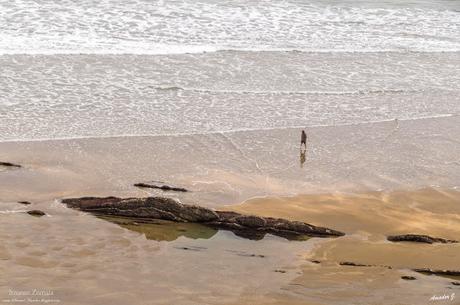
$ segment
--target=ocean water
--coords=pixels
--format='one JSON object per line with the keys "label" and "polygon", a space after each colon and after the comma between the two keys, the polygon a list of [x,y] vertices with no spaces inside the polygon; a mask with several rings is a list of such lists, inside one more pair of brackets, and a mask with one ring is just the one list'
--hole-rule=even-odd
{"label": "ocean water", "polygon": [[412,119],[460,114],[460,2],[455,0],[381,1],[370,0],[340,1],[333,0],[261,1],[238,0],[234,1],[195,0],[121,1],[0,0],[0,141],[127,135],[153,135],[220,132],[239,130],[350,124],[398,119]]}

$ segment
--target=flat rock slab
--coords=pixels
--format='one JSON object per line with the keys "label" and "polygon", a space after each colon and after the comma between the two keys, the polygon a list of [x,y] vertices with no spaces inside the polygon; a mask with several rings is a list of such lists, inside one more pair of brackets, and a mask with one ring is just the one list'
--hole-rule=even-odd
{"label": "flat rock slab", "polygon": [[394,242],[411,242],[426,243],[430,244],[437,243],[457,243],[459,242],[455,240],[451,240],[440,238],[432,237],[427,235],[409,234],[405,234],[403,235],[397,235],[389,236],[388,235],[387,240]]}
{"label": "flat rock slab", "polygon": [[234,212],[222,211],[218,211],[194,205],[183,204],[171,198],[157,197],[136,198],[100,197],[84,197],[80,198],[69,198],[61,201],[69,207],[97,215],[114,216],[119,216],[143,219],[160,219],[179,222],[187,222],[200,223],[210,227],[232,231],[237,235],[246,238],[258,240],[263,238],[267,233],[290,239],[300,240],[304,237],[336,237],[345,235],[344,233],[334,230],[322,227],[318,227],[304,222],[294,221],[279,218],[263,217],[251,215],[245,215]]}

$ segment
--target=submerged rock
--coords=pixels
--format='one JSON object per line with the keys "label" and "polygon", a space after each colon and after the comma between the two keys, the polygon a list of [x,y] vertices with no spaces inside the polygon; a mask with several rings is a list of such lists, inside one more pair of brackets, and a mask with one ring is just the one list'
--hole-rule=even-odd
{"label": "submerged rock", "polygon": [[30,205],[32,203],[28,201],[18,201],[19,204],[28,205]]}
{"label": "submerged rock", "polygon": [[28,214],[33,216],[40,217],[45,215],[47,214],[39,210],[31,210],[26,212],[28,213]]}
{"label": "submerged rock", "polygon": [[237,235],[245,238],[258,240],[263,238],[267,233],[290,239],[305,239],[305,236],[324,237],[334,237],[346,235],[338,231],[309,224],[297,221],[290,221],[286,219],[245,215],[234,212],[222,211],[218,211],[194,205],[183,204],[173,199],[160,197],[134,198],[128,198],[106,197],[102,198],[94,197],[83,197],[81,198],[73,198],[61,200],[68,207],[91,213],[100,216],[121,216],[136,219],[160,219],[178,222],[186,222],[199,223],[217,229],[223,229],[231,231]]}
{"label": "submerged rock", "polygon": [[184,192],[188,192],[188,190],[184,188],[168,186],[169,185],[160,185],[162,186],[151,184],[141,183],[138,183],[134,184],[134,186],[142,188],[149,188],[160,189],[164,191],[171,191]]}
{"label": "submerged rock", "polygon": [[405,234],[403,235],[397,235],[389,236],[386,238],[390,241],[395,242],[415,242],[432,244],[433,243],[458,243],[458,241],[454,240],[450,240],[446,239],[433,237],[426,235],[409,234]]}

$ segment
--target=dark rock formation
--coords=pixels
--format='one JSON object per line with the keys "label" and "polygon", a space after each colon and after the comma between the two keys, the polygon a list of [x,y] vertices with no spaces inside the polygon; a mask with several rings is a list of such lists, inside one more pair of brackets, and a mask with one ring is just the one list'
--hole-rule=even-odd
{"label": "dark rock formation", "polygon": [[32,203],[28,201],[18,201],[19,204],[28,205],[30,205]]}
{"label": "dark rock formation", "polygon": [[46,215],[45,213],[39,210],[31,210],[26,212],[28,213],[28,214],[33,216],[40,217]]}
{"label": "dark rock formation", "polygon": [[305,236],[324,237],[330,237],[343,236],[345,233],[326,228],[314,226],[309,224],[297,221],[290,221],[285,219],[247,215],[243,215],[235,212],[221,211],[216,211],[206,208],[193,205],[182,204],[173,199],[160,197],[134,198],[128,198],[124,199],[115,197],[107,197],[103,198],[91,197],[64,199],[62,202],[71,208],[92,213],[97,215],[130,217],[136,219],[160,219],[178,222],[188,222],[199,223],[217,229],[222,229],[229,230],[242,237],[256,240],[261,239],[268,233],[289,239],[305,239]]}
{"label": "dark rock formation", "polygon": [[460,282],[451,282],[451,284],[456,286],[460,286]]}
{"label": "dark rock formation", "polygon": [[411,242],[426,243],[430,244],[435,243],[458,243],[458,241],[454,240],[449,240],[441,238],[437,238],[426,235],[408,234],[404,234],[406,235],[397,235],[389,236],[386,238],[390,241],[395,242]]}
{"label": "dark rock formation", "polygon": [[20,165],[8,162],[0,162],[0,166],[9,167],[21,168],[22,166]]}
{"label": "dark rock formation", "polygon": [[448,276],[460,276],[460,270],[440,270],[425,268],[420,268],[416,269],[413,269],[413,272],[414,271],[428,275]]}
{"label": "dark rock formation", "polygon": [[416,280],[416,278],[412,276],[401,276],[401,279],[406,280]]}
{"label": "dark rock formation", "polygon": [[168,186],[169,185],[160,185],[162,186],[151,184],[141,183],[138,183],[134,184],[134,186],[142,188],[149,188],[160,189],[164,191],[169,191],[184,192],[188,192],[188,190],[184,188]]}

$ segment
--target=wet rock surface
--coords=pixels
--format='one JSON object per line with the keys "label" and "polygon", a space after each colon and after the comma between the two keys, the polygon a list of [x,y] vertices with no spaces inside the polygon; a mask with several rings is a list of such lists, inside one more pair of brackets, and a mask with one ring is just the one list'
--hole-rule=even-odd
{"label": "wet rock surface", "polygon": [[454,240],[450,240],[446,239],[433,237],[426,235],[409,234],[405,234],[403,235],[397,235],[389,236],[388,235],[387,240],[394,242],[411,242],[426,243],[430,244],[437,243],[458,243],[458,241]]}
{"label": "wet rock surface", "polygon": [[136,198],[98,197],[84,197],[80,198],[69,198],[61,201],[69,207],[97,215],[130,217],[136,219],[159,219],[180,222],[186,222],[199,223],[217,229],[222,229],[231,231],[240,237],[257,240],[262,239],[267,233],[293,240],[298,240],[307,239],[307,237],[335,237],[345,235],[342,232],[297,221],[291,221],[279,218],[263,217],[251,215],[245,215],[234,212],[222,211],[218,211],[194,205],[183,204],[171,198],[157,197]]}

